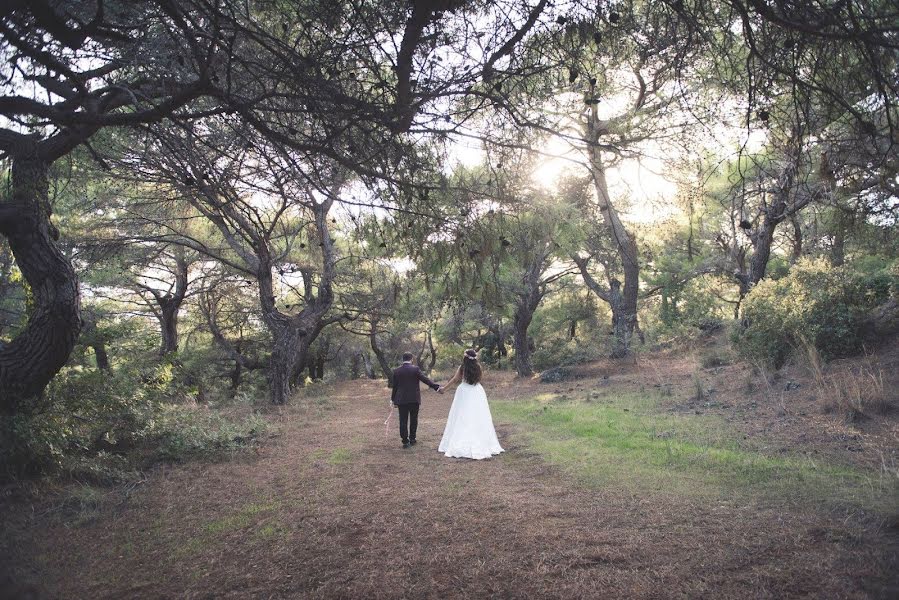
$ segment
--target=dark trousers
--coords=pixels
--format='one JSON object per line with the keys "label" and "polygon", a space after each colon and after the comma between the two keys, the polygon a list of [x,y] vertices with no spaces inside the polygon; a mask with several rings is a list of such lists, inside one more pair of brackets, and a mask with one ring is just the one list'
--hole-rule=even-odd
{"label": "dark trousers", "polygon": [[401,439],[404,443],[416,440],[416,436],[418,421],[418,416],[420,405],[416,404],[402,404],[398,405],[399,413],[399,426]]}

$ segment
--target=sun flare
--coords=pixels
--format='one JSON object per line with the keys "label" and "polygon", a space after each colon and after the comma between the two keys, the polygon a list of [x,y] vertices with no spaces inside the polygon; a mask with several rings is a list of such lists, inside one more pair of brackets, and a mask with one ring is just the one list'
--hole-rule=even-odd
{"label": "sun flare", "polygon": [[[640,223],[658,222],[669,217],[678,211],[671,202],[677,193],[677,185],[659,173],[664,172],[664,164],[659,158],[645,158],[641,160],[625,159],[616,166],[607,169],[607,180],[612,198],[620,198],[630,205],[622,211],[629,221]],[[586,173],[586,168],[577,152],[571,149],[564,141],[554,138],[541,151],[544,157],[538,164],[532,174],[532,182],[550,191],[558,186],[562,177],[569,173],[581,175]]]}

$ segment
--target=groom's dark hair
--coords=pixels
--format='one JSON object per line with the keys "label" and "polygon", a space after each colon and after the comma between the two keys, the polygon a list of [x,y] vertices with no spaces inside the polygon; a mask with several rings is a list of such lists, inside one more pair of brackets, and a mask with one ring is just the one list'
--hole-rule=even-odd
{"label": "groom's dark hair", "polygon": [[405,352],[404,354],[403,352],[402,358],[403,362],[411,361],[413,358],[413,354],[409,352]]}

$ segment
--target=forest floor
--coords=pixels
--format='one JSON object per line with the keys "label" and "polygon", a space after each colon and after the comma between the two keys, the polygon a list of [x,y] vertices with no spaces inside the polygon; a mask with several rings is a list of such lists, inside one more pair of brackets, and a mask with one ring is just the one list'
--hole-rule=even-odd
{"label": "forest floor", "polygon": [[[899,445],[899,402],[885,414],[853,421],[821,411],[821,391],[799,367],[765,383],[740,363],[701,368],[702,349],[695,353],[649,354],[628,365],[596,363],[571,382],[544,384],[490,371],[485,380],[505,454],[485,461],[447,459],[436,451],[453,395],[424,392],[417,447],[401,449],[393,415],[385,434],[388,393],[382,382],[363,380],[310,388],[285,410],[270,412],[274,432],[253,454],[155,468],[142,481],[110,489],[73,485],[31,498],[10,489],[0,501],[0,560],[19,587],[6,595],[61,598],[204,597],[277,598],[782,598],[786,597],[887,598],[899,597],[899,503],[896,464]],[[886,378],[884,389],[895,396],[899,350],[894,345],[875,358],[835,364],[834,371],[873,368]]]}

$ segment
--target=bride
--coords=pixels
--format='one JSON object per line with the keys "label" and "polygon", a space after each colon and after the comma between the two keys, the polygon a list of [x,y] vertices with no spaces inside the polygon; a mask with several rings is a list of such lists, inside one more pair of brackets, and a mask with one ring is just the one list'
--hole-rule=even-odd
{"label": "bride", "polygon": [[485,392],[479,382],[481,378],[482,370],[475,350],[470,349],[465,351],[462,363],[455,375],[439,392],[443,393],[444,389],[451,385],[458,384],[439,449],[443,453],[448,457],[483,459],[504,451],[500,445],[495,431],[490,410]]}

